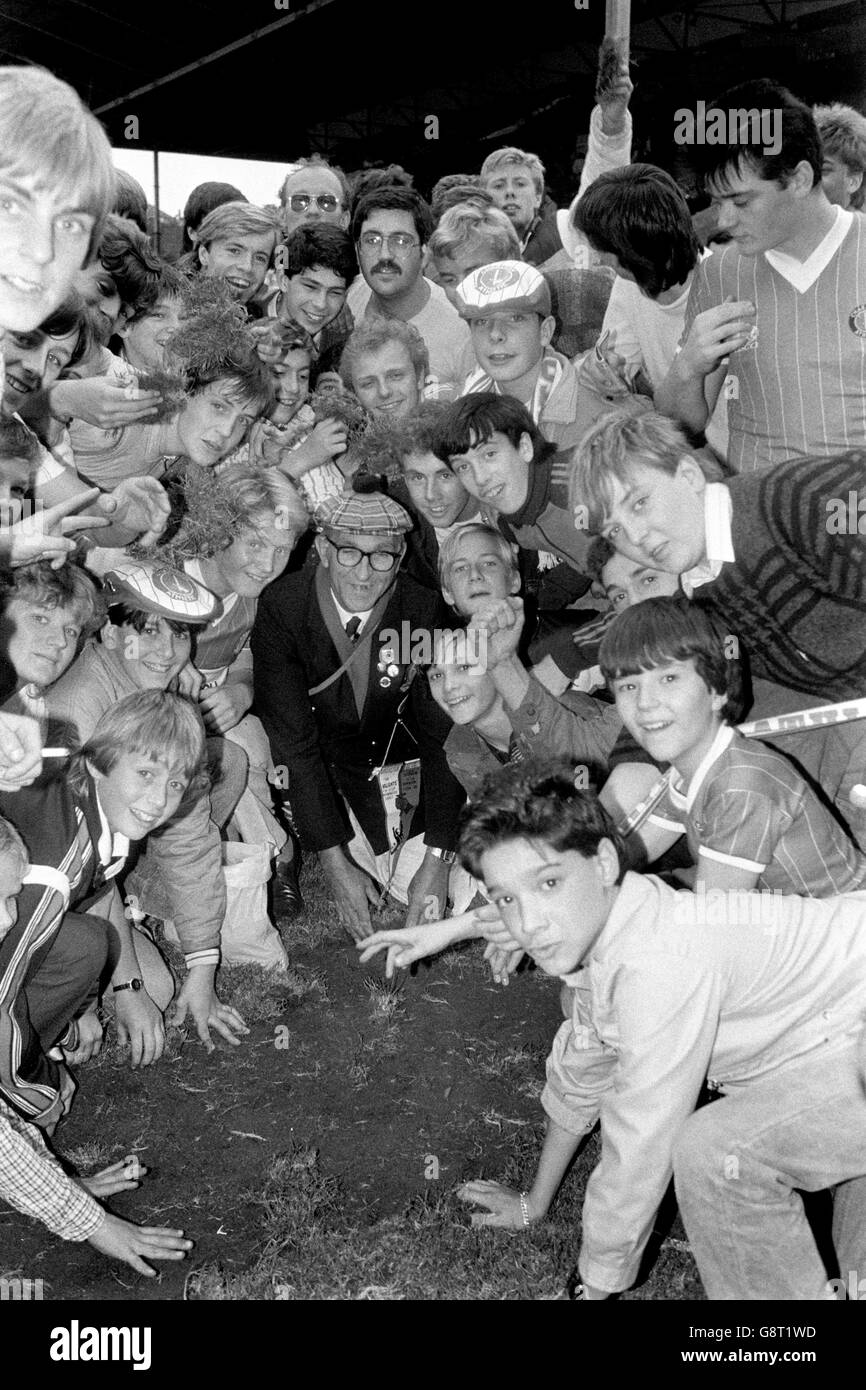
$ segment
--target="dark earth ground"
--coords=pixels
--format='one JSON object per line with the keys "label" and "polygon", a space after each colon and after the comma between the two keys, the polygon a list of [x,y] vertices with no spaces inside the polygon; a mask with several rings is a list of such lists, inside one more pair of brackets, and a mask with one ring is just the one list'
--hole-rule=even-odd
{"label": "dark earth ground", "polygon": [[[80,1088],[70,1117],[58,1127],[55,1150],[85,1174],[134,1151],[152,1171],[139,1190],[110,1199],[113,1210],[142,1224],[181,1225],[197,1244],[184,1264],[164,1265],[159,1280],[147,1280],[81,1244],[67,1243],[6,1208],[0,1209],[0,1275],[44,1280],[44,1299],[321,1298],[562,1298],[576,1263],[582,1190],[598,1154],[595,1138],[578,1158],[547,1221],[527,1235],[469,1229],[467,1210],[452,1195],[457,1182],[483,1175],[528,1185],[542,1135],[541,1089],[548,1046],[560,1020],[559,983],[532,969],[519,972],[506,990],[491,982],[477,942],[449,952],[387,989],[377,960],[360,968],[316,877],[305,876],[304,892],[316,904],[285,932],[291,963],[289,974],[269,977],[252,965],[221,972],[220,989],[251,1022],[251,1034],[237,1050],[221,1042],[209,1058],[192,1029],[171,1029],[165,1057],[145,1072],[131,1072],[111,1033],[103,1055],[79,1070]],[[660,1224],[661,1252],[631,1299],[701,1300],[702,1290],[678,1220]]]}

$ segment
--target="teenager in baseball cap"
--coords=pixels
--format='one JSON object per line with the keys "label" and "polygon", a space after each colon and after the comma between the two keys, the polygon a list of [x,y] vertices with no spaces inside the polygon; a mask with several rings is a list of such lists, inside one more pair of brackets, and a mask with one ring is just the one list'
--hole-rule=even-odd
{"label": "teenager in baseball cap", "polygon": [[489,391],[514,397],[527,408],[546,436],[563,449],[576,443],[573,424],[578,387],[575,371],[570,362],[550,346],[556,324],[551,311],[551,297],[548,284],[537,268],[516,260],[500,260],[476,269],[457,286],[456,295],[460,315],[468,322],[478,368],[468,376],[463,389],[463,395]]}
{"label": "teenager in baseball cap", "polygon": [[480,267],[464,279],[457,288],[460,315],[469,323],[478,368],[466,378],[463,395],[489,392],[512,397],[526,407],[543,436],[562,452],[577,446],[598,415],[611,409],[613,402],[585,387],[580,381],[574,364],[550,345],[557,325],[552,312],[550,288],[544,276],[533,266],[514,260],[502,260]]}
{"label": "teenager in baseball cap", "polygon": [[219,599],[192,577],[165,564],[135,560],[122,563],[103,577],[103,596],[109,613],[101,635],[101,645],[107,659],[123,664],[126,674],[138,689],[167,688],[189,661],[194,631],[218,616],[222,606]]}

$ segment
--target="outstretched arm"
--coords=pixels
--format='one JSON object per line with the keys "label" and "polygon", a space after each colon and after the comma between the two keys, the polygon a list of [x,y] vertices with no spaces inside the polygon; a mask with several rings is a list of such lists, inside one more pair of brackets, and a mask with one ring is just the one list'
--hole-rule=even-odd
{"label": "outstretched arm", "polygon": [[483,933],[475,910],[442,921],[377,932],[356,944],[361,953],[360,962],[365,963],[381,950],[387,950],[386,977],[391,979],[396,968],[406,968],[414,962],[437,954],[459,941],[476,938]]}

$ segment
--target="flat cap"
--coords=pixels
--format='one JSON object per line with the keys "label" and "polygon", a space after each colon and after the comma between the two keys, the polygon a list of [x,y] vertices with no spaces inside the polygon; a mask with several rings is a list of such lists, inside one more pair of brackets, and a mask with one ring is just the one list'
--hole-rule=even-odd
{"label": "flat cap", "polygon": [[346,494],[328,518],[324,528],[328,531],[342,531],[375,536],[397,536],[412,529],[413,522],[408,512],[398,502],[380,492]]}
{"label": "flat cap", "polygon": [[547,318],[551,313],[551,296],[549,287],[544,277],[536,268],[521,261],[503,260],[483,266],[471,272],[457,287],[460,315],[467,320],[483,318],[501,312],[533,312]]}
{"label": "flat cap", "polygon": [[135,560],[129,560],[118,565],[103,576],[103,597],[107,607],[119,602],[135,609],[153,613],[173,621],[191,624],[204,624],[221,614],[222,602],[206,588],[184,572],[164,563]]}

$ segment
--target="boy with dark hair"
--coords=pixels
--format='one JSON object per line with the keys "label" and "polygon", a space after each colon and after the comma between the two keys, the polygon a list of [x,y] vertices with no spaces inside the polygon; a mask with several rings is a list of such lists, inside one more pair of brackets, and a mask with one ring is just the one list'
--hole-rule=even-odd
{"label": "boy with dark hair", "polygon": [[[290,234],[277,253],[278,270],[282,272],[281,294],[274,305],[277,316],[296,323],[315,336],[344,308],[346,290],[357,274],[357,262],[351,237],[341,229],[328,224],[311,224],[300,227]],[[292,284],[303,272],[310,272],[308,285]],[[319,271],[329,273],[327,277],[316,275]]]}
{"label": "boy with dark hair", "polygon": [[479,514],[478,503],[465,489],[448,464],[436,455],[434,449],[445,408],[442,403],[427,400],[395,423],[389,442],[400,464],[400,476],[389,490],[415,517],[415,524],[407,539],[408,548],[404,571],[425,587],[438,591],[440,587],[439,563],[442,549],[454,532]]}
{"label": "boy with dark hair", "polygon": [[[642,372],[650,392],[664,381],[672,365],[683,330],[690,287],[697,266],[707,253],[702,253],[685,196],[669,173],[650,164],[634,164],[601,175],[587,190],[574,210],[574,223],[603,261],[612,266],[617,275],[604,316],[598,348],[605,361],[599,364],[597,354],[590,354],[581,366],[580,380],[598,379],[601,388],[611,367],[629,381]],[[705,430],[709,443],[723,459],[727,450],[727,405],[722,393]]]}
{"label": "boy with dark hair", "polygon": [[586,592],[590,585],[585,570],[589,539],[585,532],[576,529],[568,505],[568,478],[572,454],[557,452],[556,445],[545,439],[527,408],[512,396],[481,392],[462,397],[445,410],[434,453],[448,463],[468,493],[480,500],[482,517],[498,527],[509,541],[561,561],[580,577],[570,581],[567,598],[552,603],[544,598],[552,583],[542,573],[538,606],[545,608],[559,607]]}
{"label": "boy with dark hair", "polygon": [[287,324],[295,324],[311,335],[317,351],[317,374],[338,369],[341,350],[355,323],[346,305],[347,292],[358,271],[356,254],[349,234],[333,224],[314,222],[298,226],[277,249],[275,256],[277,292],[268,302],[267,313]]}
{"label": "boy with dark hair", "polygon": [[2,395],[2,413],[7,416],[20,411],[39,422],[40,393],[50,388],[58,379],[62,371],[76,366],[91,344],[92,339],[82,300],[73,294],[39,325],[28,331],[9,331],[4,339],[5,373]]}
{"label": "boy with dark hair", "polygon": [[[458,1195],[487,1211],[472,1222],[523,1231],[544,1217],[580,1144],[600,1120],[602,1154],[585,1190],[577,1297],[598,1302],[634,1284],[656,1211],[673,1174],[684,1226],[709,1299],[819,1300],[833,1296],[799,1193],[835,1186],[833,1236],[840,1269],[859,1269],[866,1255],[859,1213],[866,1170],[866,1108],[861,1075],[866,946],[862,895],[842,895],[823,900],[729,892],[709,915],[703,897],[670,889],[657,877],[626,872],[623,839],[593,793],[576,789],[572,768],[548,763],[504,768],[492,776],[461,822],[460,854],[466,868],[482,880],[502,923],[484,921],[491,908],[455,922],[378,935],[362,944],[362,960],[388,946],[390,967],[404,966],[462,936],[508,931],[546,974],[561,977],[571,989],[572,1013],[555,1038],[541,1101],[549,1120],[535,1179],[523,1192],[489,1180],[466,1183]],[[695,1111],[707,1075],[722,1098]]]}
{"label": "boy with dark hair", "polygon": [[387,186],[362,196],[354,210],[351,228],[363,280],[350,288],[347,303],[356,324],[372,316],[395,317],[414,326],[427,346],[431,376],[445,399],[454,395],[465,377],[469,333],[441,288],[424,277],[423,271],[428,241],[433,230],[432,214],[426,202],[412,189]]}
{"label": "boy with dark hair", "polygon": [[267,420],[260,420],[254,428],[248,445],[242,445],[220,465],[221,469],[253,463],[276,467],[301,493],[312,516],[321,521],[346,490],[346,478],[335,461],[346,452],[347,430],[343,420],[332,417],[317,420],[315,411],[308,402],[312,365],[317,357],[311,334],[296,324],[279,322],[275,334],[277,357],[270,367],[275,387],[276,403]]}
{"label": "boy with dark hair", "polygon": [[815,897],[858,891],[866,884],[866,856],[855,848],[836,820],[790,761],[774,750],[737,733],[732,726],[742,714],[743,686],[737,639],[699,602],[670,597],[651,599],[619,616],[602,641],[599,660],[628,733],[661,765],[671,765],[678,775],[641,832],[651,863],[685,833],[691,855],[698,868],[695,891],[757,889]]}
{"label": "boy with dark hair", "polygon": [[821,183],[821,142],[811,109],[778,84],[762,80],[732,88],[717,100],[717,107],[739,110],[744,122],[749,110],[766,112],[782,125],[778,150],[752,142],[744,126],[727,131],[728,143],[695,146],[705,184],[719,208],[719,227],[731,232],[732,242],[700,264],[692,284],[680,351],[656,395],[657,408],[697,432],[704,430],[725,383],[730,434],[727,462],[738,474],[810,455],[833,456],[860,444],[866,436],[866,398],[863,393],[864,343],[861,306],[866,300],[866,222],[851,211],[829,204]]}
{"label": "boy with dark hair", "polygon": [[[110,340],[124,322],[155,304],[161,269],[160,259],[152,250],[147,236],[129,219],[111,213],[107,221],[94,262],[79,273],[76,286],[85,303],[95,308],[98,340],[102,347],[107,348]],[[96,375],[108,364],[101,363],[96,366]]]}
{"label": "boy with dark hair", "polygon": [[653,165],[633,164],[601,175],[587,190],[575,208],[574,223],[596,250],[613,260],[615,269],[637,285],[648,298],[655,299],[673,288],[681,288],[698,262],[701,247],[692,225],[684,195],[670,175]]}
{"label": "boy with dark hair", "polygon": [[167,347],[168,339],[179,328],[183,314],[183,293],[188,281],[174,266],[163,263],[153,290],[155,297],[144,307],[138,307],[117,326],[117,336],[120,340],[119,352],[122,359],[136,374],[168,370],[171,365],[171,354]]}

